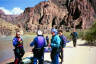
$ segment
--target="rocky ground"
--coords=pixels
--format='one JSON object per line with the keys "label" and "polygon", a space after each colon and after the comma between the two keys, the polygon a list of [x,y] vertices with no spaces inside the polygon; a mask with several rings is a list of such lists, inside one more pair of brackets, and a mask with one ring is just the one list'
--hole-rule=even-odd
{"label": "rocky ground", "polygon": [[[87,41],[79,39],[77,43],[77,47],[73,47],[72,42],[67,43],[67,45],[65,49],[64,50],[64,60],[63,64],[96,64],[96,47],[92,46],[89,46],[84,43]],[[51,53],[45,53],[44,60],[45,60],[45,64],[50,64],[51,63],[50,54]],[[14,58],[10,58],[12,59],[9,59],[1,63],[0,64],[4,64],[14,61]],[[27,52],[24,56],[24,58],[32,56],[32,53],[31,52]],[[24,59],[24,61],[25,61],[25,60]]]}

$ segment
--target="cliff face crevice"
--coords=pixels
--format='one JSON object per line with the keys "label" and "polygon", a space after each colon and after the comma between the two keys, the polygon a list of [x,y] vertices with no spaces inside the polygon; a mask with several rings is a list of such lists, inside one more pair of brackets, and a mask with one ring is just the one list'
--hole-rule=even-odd
{"label": "cliff face crevice", "polygon": [[[68,23],[70,27],[70,24],[72,26],[73,25],[74,27],[78,26],[82,28],[82,29],[86,29],[92,26],[93,20],[94,22],[94,17],[95,13],[93,8],[90,3],[91,2],[89,2],[86,0],[75,0],[67,2],[67,7],[69,14],[68,12],[68,17],[66,18],[70,19],[66,21],[71,22],[71,23]],[[71,24],[72,22],[73,24]],[[82,24],[81,25],[81,23],[82,23]]]}
{"label": "cliff face crevice", "polygon": [[95,11],[96,14],[96,0],[88,0],[91,4]]}

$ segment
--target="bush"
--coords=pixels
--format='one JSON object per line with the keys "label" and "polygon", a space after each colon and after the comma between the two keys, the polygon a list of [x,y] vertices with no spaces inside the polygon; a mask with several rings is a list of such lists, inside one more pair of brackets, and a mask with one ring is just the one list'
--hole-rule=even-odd
{"label": "bush", "polygon": [[95,44],[96,42],[96,23],[94,23],[94,24],[86,33],[85,38],[84,36],[85,40],[87,40],[89,44]]}
{"label": "bush", "polygon": [[[80,39],[84,38],[85,32],[88,30],[84,30],[82,31],[81,29],[77,29],[76,31],[78,34],[78,38],[82,38]],[[62,33],[65,35],[63,36],[66,36],[68,40],[71,40],[73,38],[69,35],[73,32],[71,30],[70,32],[66,32]]]}
{"label": "bush", "polygon": [[64,36],[66,36],[69,41],[71,38],[70,34],[72,33],[70,32],[64,32],[66,31],[63,32]]}

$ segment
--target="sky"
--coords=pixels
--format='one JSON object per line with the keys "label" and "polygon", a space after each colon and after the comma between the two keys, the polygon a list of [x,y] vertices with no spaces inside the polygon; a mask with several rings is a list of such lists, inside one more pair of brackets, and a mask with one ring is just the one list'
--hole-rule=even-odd
{"label": "sky", "polygon": [[5,14],[17,15],[23,12],[25,8],[30,7],[34,7],[35,6],[42,1],[45,1],[43,0],[0,0],[0,9],[4,11]]}

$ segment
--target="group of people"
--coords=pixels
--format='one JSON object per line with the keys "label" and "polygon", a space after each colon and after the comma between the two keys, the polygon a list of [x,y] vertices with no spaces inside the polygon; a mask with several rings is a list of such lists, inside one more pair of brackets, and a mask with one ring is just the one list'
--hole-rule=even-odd
{"label": "group of people", "polygon": [[[40,30],[37,31],[37,35],[30,44],[31,47],[35,46],[34,47],[32,50],[33,54],[33,63],[31,64],[37,64],[37,59],[39,63],[40,64],[44,64],[44,46],[45,48],[48,44],[48,47],[51,47],[52,51],[51,49],[51,53],[50,57],[51,55],[52,64],[59,64],[59,56],[61,59],[61,64],[62,64],[63,60],[63,52],[65,45],[66,47],[66,42],[67,40],[65,36],[63,35],[63,31],[61,30],[56,31],[58,30],[54,28],[51,30],[52,37],[51,39],[51,43],[49,43],[49,39],[47,35],[46,40],[43,35],[43,32]],[[16,35],[13,40],[13,46],[16,48],[14,49],[15,59],[14,64],[21,64],[22,58],[25,52],[24,50],[23,41],[21,37],[20,36],[20,32],[16,32]],[[75,37],[76,36],[78,35],[77,34],[78,33],[75,32],[71,33],[72,37],[75,33],[77,35],[75,35],[73,39],[74,42],[73,43],[75,48],[76,44],[76,40],[77,36],[76,38]],[[47,44],[46,42],[47,40]]]}

